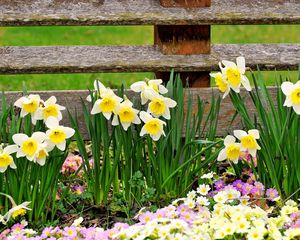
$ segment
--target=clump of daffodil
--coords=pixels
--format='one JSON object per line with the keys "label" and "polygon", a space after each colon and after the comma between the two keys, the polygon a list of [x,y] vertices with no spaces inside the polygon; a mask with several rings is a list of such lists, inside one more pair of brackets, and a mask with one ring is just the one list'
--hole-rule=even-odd
{"label": "clump of daffodil", "polygon": [[290,83],[292,82],[286,82],[282,83],[281,88],[283,92],[286,96],[286,99],[284,103],[284,106],[291,107],[293,107],[293,109],[296,113],[296,114],[300,115],[300,79],[296,84]]}
{"label": "clump of daffodil", "polygon": [[163,135],[165,136],[163,126],[167,124],[163,121],[157,118],[152,117],[149,113],[142,111],[140,113],[140,117],[143,122],[145,123],[141,130],[140,135],[140,136],[144,136],[145,134],[149,134],[151,138],[155,141],[159,140],[162,134]]}
{"label": "clump of daffodil", "polygon": [[248,133],[242,130],[235,130],[233,135],[241,141],[242,151],[247,151],[254,157],[256,157],[256,152],[261,149],[257,142],[257,139],[259,139],[259,131],[255,129],[251,129],[253,130],[249,130]]}
{"label": "clump of daffodil", "polygon": [[36,118],[42,120],[44,120],[45,123],[49,117],[54,117],[58,119],[58,121],[62,120],[62,116],[61,111],[66,109],[65,108],[65,107],[60,105],[56,103],[57,101],[56,97],[55,96],[51,96],[49,99],[44,102],[43,102],[42,106],[37,109]]}
{"label": "clump of daffodil", "polygon": [[224,93],[223,98],[223,99],[228,95],[230,91],[230,87],[227,80],[225,75],[224,75],[220,72],[216,73],[211,73],[210,76],[214,78],[216,83],[216,85],[221,92]]}
{"label": "clump of daffodil", "polygon": [[14,105],[15,106],[21,109],[21,111],[20,115],[22,118],[29,114],[31,114],[32,123],[35,124],[36,124],[37,119],[38,121],[37,111],[40,105],[41,101],[40,96],[36,94],[30,94],[30,95],[22,97],[15,102]]}
{"label": "clump of daffodil", "polygon": [[122,100],[123,99],[119,97],[110,89],[106,89],[102,91],[100,95],[101,98],[97,100],[94,104],[93,109],[92,107],[91,114],[93,114],[102,113],[107,120],[108,120],[112,117],[111,116],[116,109],[119,104],[120,104]]}
{"label": "clump of daffodil", "polygon": [[240,156],[241,154],[242,147],[240,143],[236,143],[236,139],[234,136],[230,135],[229,135],[225,137],[224,142],[225,148],[221,150],[218,156],[218,161],[222,161],[228,159],[228,160],[233,162],[233,163],[237,164]]}
{"label": "clump of daffodil", "polygon": [[[92,93],[93,97],[96,97],[98,95],[100,96],[102,92],[106,90],[106,88],[99,80],[95,80],[93,86],[94,84],[94,92]],[[88,102],[92,102],[92,96],[90,95],[88,95],[86,99]]]}
{"label": "clump of daffodil", "polygon": [[141,101],[142,105],[146,104],[148,101],[155,93],[164,94],[168,92],[168,90],[162,85],[163,81],[160,79],[158,79],[150,80],[146,78],[145,81],[140,81],[133,83],[130,87],[132,91],[136,92],[141,93]]}
{"label": "clump of daffodil", "polygon": [[112,125],[115,126],[119,125],[119,121],[126,132],[127,130],[131,124],[140,124],[141,122],[138,116],[138,113],[139,111],[133,108],[133,103],[125,97],[125,99],[122,103],[117,106],[114,112],[115,115],[114,116],[112,121]]}
{"label": "clump of daffodil", "polygon": [[[47,121],[46,120],[46,125],[49,129],[47,130],[46,134],[48,138],[47,145],[48,143],[48,150],[51,150],[56,146],[59,150],[64,151],[66,147],[66,139],[70,138],[74,135],[75,131],[75,130],[69,127],[65,127],[60,125],[57,119],[53,117],[49,117]],[[41,154],[43,157],[46,153],[46,148],[42,149],[44,150]]]}
{"label": "clump of daffodil", "polygon": [[159,117],[161,116],[169,120],[170,118],[170,108],[174,108],[177,104],[176,101],[175,101],[171,99],[155,93],[155,94],[152,95],[148,97],[151,101],[148,106],[148,112],[149,112],[155,117]]}
{"label": "clump of daffodil", "polygon": [[16,169],[16,166],[13,157],[10,155],[18,151],[18,146],[16,145],[10,145],[6,147],[5,148],[0,150],[0,171],[1,173],[5,172],[8,167],[8,166],[13,169]]}

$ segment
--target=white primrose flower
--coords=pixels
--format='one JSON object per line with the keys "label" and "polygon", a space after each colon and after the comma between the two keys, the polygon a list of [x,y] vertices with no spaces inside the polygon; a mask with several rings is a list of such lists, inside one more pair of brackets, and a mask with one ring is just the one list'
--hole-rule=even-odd
{"label": "white primrose flower", "polygon": [[145,123],[141,130],[140,135],[140,136],[144,136],[145,134],[149,134],[151,138],[155,141],[159,140],[159,139],[162,135],[166,136],[165,135],[164,131],[163,126],[167,124],[163,121],[157,118],[153,118],[149,113],[142,111],[140,113],[140,117],[143,122]]}
{"label": "white primrose flower", "polygon": [[148,106],[148,112],[152,114],[155,117],[159,117],[161,116],[168,120],[170,119],[170,108],[174,108],[177,104],[176,101],[175,101],[170,98],[165,97],[156,93],[154,94],[149,96],[149,98],[151,101]]}
{"label": "white primrose flower", "polygon": [[241,142],[241,147],[242,145],[241,151],[249,150],[247,151],[254,157],[256,156],[256,152],[261,149],[259,145],[257,143],[257,139],[259,139],[259,131],[255,129],[251,129],[253,130],[249,130],[248,133],[242,130],[234,130],[234,136],[238,138]]}
{"label": "white primrose flower", "polygon": [[66,146],[66,139],[68,139],[72,137],[75,133],[75,130],[69,127],[66,127],[59,125],[59,123],[57,119],[53,117],[49,117],[47,121],[46,122],[46,126],[49,128],[46,133],[48,139],[47,143],[49,147],[48,148],[49,151],[53,149],[56,145],[59,150],[64,151]]}
{"label": "white primrose flower", "polygon": [[127,131],[127,130],[132,123],[136,124],[140,124],[142,122],[141,121],[138,116],[138,113],[139,111],[133,108],[133,103],[129,100],[127,99],[117,106],[114,112],[115,114],[112,121],[112,125],[115,126],[117,126],[121,121],[121,124],[125,131]]}
{"label": "white primrose flower", "polygon": [[223,75],[225,75],[230,88],[234,90],[235,92],[239,93],[241,85],[243,85],[247,91],[251,91],[251,88],[250,83],[248,79],[245,75],[246,69],[245,62],[245,58],[243,57],[239,57],[236,59],[237,63],[225,60],[222,61],[222,65],[220,62],[219,65],[220,67]]}
{"label": "white primrose flower", "polygon": [[0,171],[1,173],[5,172],[8,167],[8,166],[13,169],[16,169],[16,165],[15,165],[13,157],[12,158],[11,154],[17,152],[18,148],[18,146],[16,145],[10,145],[1,150],[0,151]]}
{"label": "white primrose flower", "polygon": [[284,106],[291,107],[293,107],[293,109],[299,116],[300,114],[300,79],[296,84],[290,83],[292,82],[286,82],[282,83],[281,88],[283,92],[286,96],[286,99],[284,103]]}
{"label": "white primrose flower", "polygon": [[225,148],[221,150],[218,156],[218,161],[222,161],[226,159],[235,163],[236,165],[238,162],[239,158],[241,154],[241,144],[235,142],[236,138],[230,135],[228,135],[224,140],[224,142]]}
{"label": "white primrose flower", "polygon": [[36,161],[36,158],[38,154],[38,150],[40,149],[41,143],[42,145],[47,138],[47,136],[45,133],[41,132],[34,132],[31,137],[29,137],[25,134],[19,133],[21,134],[14,134],[12,138],[13,138],[14,143],[18,145],[19,146],[16,157],[18,158],[26,156],[25,157],[30,161]]}
{"label": "white primrose flower", "polygon": [[164,94],[168,92],[168,90],[162,85],[163,81],[160,79],[148,80],[150,79],[145,79],[145,81],[140,81],[132,84],[130,87],[134,92],[140,92],[141,94],[141,101],[142,105],[146,104],[150,97],[156,93]]}
{"label": "white primrose flower", "polygon": [[37,118],[37,110],[40,105],[41,101],[40,96],[36,94],[31,94],[28,96],[24,96],[17,100],[14,104],[15,107],[21,108],[21,112],[20,115],[22,118],[29,114],[31,114],[32,122],[34,124],[36,124]]}
{"label": "white primrose flower", "polygon": [[80,225],[83,221],[83,219],[84,218],[80,217],[79,218],[74,220],[73,224],[70,226],[80,227]]}
{"label": "white primrose flower", "polygon": [[[93,86],[94,84],[94,92],[92,93],[95,98],[97,95],[98,92],[100,97],[101,93],[106,90],[106,88],[100,81],[96,80],[95,79]],[[91,95],[88,95],[86,99],[88,102],[92,102],[92,98]]]}
{"label": "white primrose flower", "polygon": [[61,110],[65,110],[65,107],[60,105],[56,103],[57,101],[56,97],[55,96],[51,96],[49,99],[44,102],[43,101],[43,106],[38,108],[37,111],[36,115],[36,119],[43,120],[44,120],[45,123],[47,119],[51,116],[57,118],[59,122],[62,118]]}
{"label": "white primrose flower", "polygon": [[221,92],[224,93],[223,98],[223,99],[228,95],[230,91],[230,87],[228,82],[226,76],[220,72],[216,72],[218,73],[210,73],[210,76],[214,78],[215,80],[216,85]]}
{"label": "white primrose flower", "polygon": [[200,195],[206,196],[211,188],[210,187],[209,185],[205,184],[201,184],[197,189],[197,193],[202,194]]}
{"label": "white primrose flower", "polygon": [[112,114],[116,109],[123,99],[119,97],[110,89],[107,89],[101,93],[101,99],[96,100],[93,107],[91,111],[91,114],[103,113],[104,117],[108,120],[110,119]]}

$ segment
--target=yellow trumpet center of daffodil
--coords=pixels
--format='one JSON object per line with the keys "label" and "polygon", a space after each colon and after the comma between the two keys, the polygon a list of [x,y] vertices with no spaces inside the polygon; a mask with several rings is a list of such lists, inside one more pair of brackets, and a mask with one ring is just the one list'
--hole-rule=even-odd
{"label": "yellow trumpet center of daffodil", "polygon": [[58,144],[62,142],[66,139],[66,135],[64,131],[62,129],[56,128],[58,129],[53,129],[49,135],[49,137],[50,141],[54,143],[54,144]]}
{"label": "yellow trumpet center of daffodil", "polygon": [[291,100],[293,104],[299,104],[300,102],[300,88],[298,88],[294,90],[291,94]]}
{"label": "yellow trumpet center of daffodil", "polygon": [[237,87],[240,85],[241,81],[241,76],[240,72],[238,68],[229,68],[226,70],[226,74],[228,81],[232,86]]}
{"label": "yellow trumpet center of daffodil", "polygon": [[156,119],[153,119],[149,121],[145,124],[145,129],[147,132],[147,133],[156,135],[157,134],[161,131],[161,126],[160,122]]}
{"label": "yellow trumpet center of daffodil", "polygon": [[12,218],[14,219],[18,217],[19,216],[24,216],[26,214],[26,210],[22,208],[21,208],[17,210],[12,213]]}
{"label": "yellow trumpet center of daffodil", "polygon": [[119,117],[121,122],[124,122],[129,123],[133,121],[135,117],[133,109],[130,107],[126,107],[122,108],[119,112]]}
{"label": "yellow trumpet center of daffodil", "polygon": [[3,167],[1,168],[9,166],[13,161],[12,157],[6,154],[2,153],[1,155],[0,153],[0,167]]}
{"label": "yellow trumpet center of daffodil", "polygon": [[26,104],[23,104],[23,108],[26,112],[31,113],[35,112],[37,110],[38,104],[36,100],[30,100],[32,101]]}
{"label": "yellow trumpet center of daffodil", "polygon": [[106,112],[111,112],[116,108],[117,104],[116,100],[114,98],[110,97],[105,97],[107,98],[103,98],[99,106],[101,111],[105,113]]}
{"label": "yellow trumpet center of daffodil", "polygon": [[50,106],[44,108],[43,113],[44,118],[46,119],[51,116],[56,117],[58,116],[59,112],[57,105],[53,104],[52,105],[48,105]]}
{"label": "yellow trumpet center of daffodil", "polygon": [[228,85],[227,84],[223,79],[222,75],[218,75],[215,77],[215,81],[218,88],[221,92],[225,92],[228,88]]}
{"label": "yellow trumpet center of daffodil", "polygon": [[230,144],[227,148],[226,150],[226,154],[228,159],[231,160],[237,159],[240,155],[240,147],[234,144]]}
{"label": "yellow trumpet center of daffodil", "polygon": [[158,115],[160,115],[164,113],[166,108],[166,104],[165,103],[162,99],[158,98],[153,99],[149,104],[149,107],[151,111],[152,112]]}
{"label": "yellow trumpet center of daffodil", "polygon": [[38,144],[36,140],[32,139],[29,139],[27,140],[22,143],[21,150],[27,155],[32,156],[37,150]]}
{"label": "yellow trumpet center of daffodil", "polygon": [[241,143],[243,146],[243,147],[251,149],[257,147],[257,145],[256,141],[254,137],[250,135],[246,136],[245,136],[241,138]]}
{"label": "yellow trumpet center of daffodil", "polygon": [[40,159],[42,159],[46,157],[47,155],[46,151],[43,149],[41,150],[40,150],[37,158]]}

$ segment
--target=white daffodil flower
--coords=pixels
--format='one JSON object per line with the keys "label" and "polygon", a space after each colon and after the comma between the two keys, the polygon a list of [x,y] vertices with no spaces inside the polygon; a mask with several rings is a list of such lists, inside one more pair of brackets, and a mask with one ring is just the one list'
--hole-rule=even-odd
{"label": "white daffodil flower", "polygon": [[18,158],[26,156],[26,158],[30,161],[36,161],[36,157],[41,144],[47,139],[47,135],[45,133],[41,132],[34,132],[31,137],[29,137],[25,134],[19,133],[21,134],[14,134],[12,138],[13,138],[14,143],[18,145],[19,146],[16,157]]}
{"label": "white daffodil flower", "polygon": [[170,108],[174,108],[177,104],[176,101],[175,101],[170,98],[165,97],[160,95],[156,93],[156,94],[149,96],[149,98],[151,101],[148,106],[148,112],[152,114],[155,117],[159,117],[161,116],[168,120],[170,119]]}
{"label": "white daffodil flower", "polygon": [[292,82],[286,82],[282,83],[281,88],[283,92],[286,96],[286,99],[284,103],[284,106],[291,107],[293,107],[293,109],[296,113],[296,114],[300,115],[300,79],[296,84],[290,83]]}
{"label": "white daffodil flower", "polygon": [[64,151],[66,147],[66,139],[68,139],[72,137],[75,133],[75,130],[69,127],[66,127],[59,125],[59,123],[57,119],[53,117],[49,117],[47,121],[46,120],[46,125],[49,129],[46,132],[46,134],[48,138],[47,145],[48,143],[48,150],[51,150],[56,146],[59,150]]}
{"label": "white daffodil flower", "polygon": [[221,150],[218,156],[218,161],[222,161],[226,159],[235,163],[236,164],[237,164],[241,153],[241,149],[242,147],[240,143],[235,143],[236,139],[234,136],[228,135],[224,140],[224,142],[225,148]]}
{"label": "white daffodil flower", "polygon": [[35,124],[38,119],[36,117],[37,110],[40,105],[41,101],[40,96],[35,94],[31,94],[28,96],[24,96],[17,100],[14,104],[15,107],[21,108],[21,112],[20,115],[22,118],[31,113],[32,123]]}
{"label": "white daffodil flower", "polygon": [[[94,92],[91,94],[95,97],[97,96],[97,92],[98,93],[100,97],[101,93],[101,92],[106,90],[106,88],[99,80],[95,80],[93,86],[94,84]],[[88,95],[86,99],[88,102],[92,102],[92,98],[91,95]]]}
{"label": "white daffodil flower", "polygon": [[44,166],[45,164],[46,159],[49,155],[49,153],[47,152],[49,152],[53,149],[53,145],[51,144],[44,143],[40,144],[36,154],[35,161],[37,163],[41,166]]}
{"label": "white daffodil flower", "polygon": [[241,142],[241,147],[242,145],[241,151],[245,151],[246,150],[254,157],[256,157],[256,152],[261,149],[259,145],[257,143],[257,139],[259,139],[259,131],[255,129],[251,129],[253,130],[249,130],[248,133],[242,130],[234,130],[234,136],[240,140]]}
{"label": "white daffodil flower", "polygon": [[134,92],[140,92],[141,94],[141,101],[142,105],[146,104],[150,97],[156,93],[164,94],[168,92],[168,90],[162,85],[163,81],[160,79],[148,80],[150,79],[145,79],[145,81],[140,81],[132,84],[130,87]]}
{"label": "white daffodil flower", "polygon": [[60,105],[56,103],[57,101],[56,97],[55,96],[51,96],[50,98],[43,103],[43,107],[40,107],[37,109],[36,118],[37,119],[46,121],[50,116],[57,118],[59,122],[62,118],[61,110],[65,110],[65,107]]}
{"label": "white daffodil flower", "polygon": [[116,109],[123,99],[119,97],[110,89],[107,89],[101,93],[101,99],[99,99],[95,102],[93,107],[91,111],[91,115],[92,114],[102,113],[107,120],[109,120],[110,119],[112,114]]}
{"label": "white daffodil flower", "polygon": [[165,135],[163,127],[166,123],[160,119],[154,118],[148,113],[143,111],[140,112],[140,116],[141,120],[146,124],[142,127],[140,134],[140,136],[144,136],[145,134],[149,134],[151,138],[155,141],[159,140],[159,139],[162,135],[166,136]]}
{"label": "white daffodil flower", "polygon": [[214,78],[216,83],[216,85],[221,92],[224,93],[223,98],[223,99],[228,95],[230,91],[230,87],[225,75],[224,75],[220,72],[216,73],[211,73],[210,76]]}
{"label": "white daffodil flower", "polygon": [[117,126],[119,123],[119,121],[126,132],[127,130],[132,123],[136,124],[140,124],[141,122],[138,116],[138,113],[139,111],[133,108],[133,104],[130,100],[126,99],[126,100],[117,106],[114,112],[115,114],[113,118],[112,123],[113,126]]}
{"label": "white daffodil flower", "polygon": [[240,88],[242,84],[243,85],[247,91],[251,91],[251,88],[250,83],[248,79],[245,75],[246,69],[245,62],[245,58],[243,57],[239,57],[236,59],[237,63],[237,64],[233,62],[224,60],[223,59],[222,64],[220,62],[219,65],[220,67],[223,75],[227,77],[226,78],[231,89],[238,93],[240,92]]}
{"label": "white daffodil flower", "polygon": [[10,145],[1,150],[0,151],[0,171],[1,173],[5,172],[9,165],[11,169],[16,169],[16,165],[15,165],[13,157],[12,158],[11,154],[17,152],[18,148],[18,146],[16,145]]}

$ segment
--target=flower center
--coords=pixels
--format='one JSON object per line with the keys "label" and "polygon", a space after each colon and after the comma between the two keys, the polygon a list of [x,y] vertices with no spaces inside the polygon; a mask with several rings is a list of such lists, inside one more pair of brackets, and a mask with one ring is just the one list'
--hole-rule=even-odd
{"label": "flower center", "polygon": [[294,90],[291,94],[291,99],[293,104],[300,104],[300,88],[298,88]]}
{"label": "flower center", "polygon": [[30,100],[32,101],[26,104],[23,104],[23,108],[26,112],[31,113],[36,111],[38,106],[38,104],[36,100]]}
{"label": "flower center", "polygon": [[3,153],[3,154],[0,155],[0,167],[4,168],[5,167],[9,166],[13,161],[12,157],[8,155]]}
{"label": "flower center", "polygon": [[33,139],[29,139],[27,140],[22,143],[21,150],[27,155],[31,156],[36,153],[38,145],[37,141]]}
{"label": "flower center", "polygon": [[246,136],[241,138],[241,144],[246,148],[247,148],[251,149],[256,147],[257,146],[256,141],[254,137],[250,135]]}
{"label": "flower center", "polygon": [[46,119],[51,116],[56,117],[57,117],[59,113],[58,108],[55,104],[51,104],[53,105],[49,105],[49,106],[44,108],[43,115],[44,115],[44,119]]}
{"label": "flower center", "polygon": [[133,108],[127,107],[125,107],[121,109],[119,113],[119,117],[121,122],[124,122],[129,123],[133,121],[134,119],[134,113],[132,109]]}
{"label": "flower center", "polygon": [[12,218],[14,219],[18,217],[19,216],[24,216],[26,214],[26,210],[22,208],[21,208],[17,210],[12,213]]}
{"label": "flower center", "polygon": [[228,79],[228,81],[232,86],[237,87],[240,85],[241,81],[241,75],[239,69],[235,68],[228,68],[226,71],[226,75]]}
{"label": "flower center", "polygon": [[239,147],[234,144],[232,144],[228,146],[226,151],[227,157],[229,160],[233,160],[238,158],[240,155],[240,147]]}
{"label": "flower center", "polygon": [[50,141],[54,143],[55,144],[61,143],[66,139],[66,135],[64,131],[60,129],[53,129],[50,134],[49,137]]}
{"label": "flower center", "polygon": [[164,101],[158,98],[154,99],[150,102],[149,107],[152,112],[158,115],[160,115],[164,113],[166,108],[166,105]]}
{"label": "flower center", "polygon": [[100,104],[100,106],[99,106],[101,111],[104,112],[111,112],[115,109],[117,104],[116,105],[116,100],[110,97],[106,97],[105,99],[104,97]]}
{"label": "flower center", "polygon": [[225,92],[228,88],[228,85],[227,84],[223,79],[222,75],[218,75],[215,77],[215,81],[218,88],[221,92]]}
{"label": "flower center", "polygon": [[46,151],[42,149],[42,150],[39,151],[38,159],[42,159],[46,157],[47,155]]}
{"label": "flower center", "polygon": [[148,121],[145,125],[145,127],[146,131],[150,134],[154,134],[154,135],[158,134],[161,130],[161,126],[160,122],[156,119],[155,119]]}

